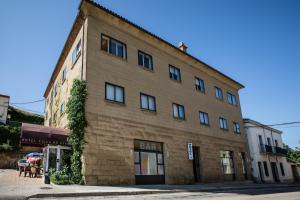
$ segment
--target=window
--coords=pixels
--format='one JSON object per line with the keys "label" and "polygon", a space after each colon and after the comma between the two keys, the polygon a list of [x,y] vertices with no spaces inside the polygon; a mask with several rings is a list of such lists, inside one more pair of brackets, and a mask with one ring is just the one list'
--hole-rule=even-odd
{"label": "window", "polygon": [[196,90],[201,92],[204,93],[205,93],[205,88],[204,81],[203,80],[196,77],[195,78],[195,82]]}
{"label": "window", "polygon": [[229,104],[233,105],[237,105],[236,96],[228,92],[227,95],[227,100]]}
{"label": "window", "polygon": [[275,146],[278,147],[278,142],[275,138]]}
{"label": "window", "polygon": [[169,75],[170,79],[177,81],[181,81],[180,69],[175,67],[171,65],[169,65]]}
{"label": "window", "polygon": [[74,65],[81,54],[81,39],[76,46],[72,53],[72,65]]}
{"label": "window", "polygon": [[123,87],[108,83],[105,83],[105,96],[106,100],[112,101],[120,103],[124,103],[124,89]]}
{"label": "window", "polygon": [[62,82],[63,84],[66,79],[67,73],[67,69],[66,66],[62,72]]}
{"label": "window", "polygon": [[200,110],[199,115],[200,124],[207,125],[209,125],[209,118],[208,113],[202,112]]}
{"label": "window", "polygon": [[284,167],[283,168],[283,163],[280,162],[280,167],[282,176],[285,176]]}
{"label": "window", "polygon": [[126,59],[127,54],[126,49],[126,45],[123,43],[117,40],[111,38],[103,34],[101,36],[101,50],[105,51],[111,54],[121,58]]}
{"label": "window", "polygon": [[271,146],[271,140],[268,136],[267,139],[267,145]]}
{"label": "window", "polygon": [[231,151],[220,151],[221,163],[221,164],[223,171],[224,174],[235,174],[234,164],[233,159],[233,152]]}
{"label": "window", "polygon": [[238,134],[242,133],[240,131],[240,126],[238,122],[233,122],[233,129],[234,133],[238,133]]}
{"label": "window", "polygon": [[151,70],[153,70],[153,65],[152,56],[141,51],[138,51],[138,65],[148,69]]}
{"label": "window", "polygon": [[228,128],[227,124],[227,120],[224,118],[220,117],[219,120],[219,124],[221,129],[227,130]]}
{"label": "window", "polygon": [[184,120],[185,119],[185,115],[184,106],[182,105],[178,105],[180,104],[173,103],[173,117],[175,118]]}
{"label": "window", "polygon": [[140,100],[141,108],[144,109],[152,111],[156,111],[156,104],[155,97],[141,93],[140,96]]}
{"label": "window", "polygon": [[56,96],[58,92],[58,84],[55,84],[54,89],[54,96]]}
{"label": "window", "polygon": [[162,147],[162,143],[146,141],[142,141],[136,140],[134,142],[134,157],[135,171],[135,175],[164,175],[164,161]]}
{"label": "window", "polygon": [[60,107],[60,111],[62,115],[63,114],[65,110],[65,104],[66,103],[62,102]]}
{"label": "window", "polygon": [[263,163],[264,167],[265,174],[268,178],[269,175],[267,163],[265,160]]}
{"label": "window", "polygon": [[217,87],[215,87],[215,95],[217,99],[222,100],[223,100],[223,94],[222,89],[221,89]]}

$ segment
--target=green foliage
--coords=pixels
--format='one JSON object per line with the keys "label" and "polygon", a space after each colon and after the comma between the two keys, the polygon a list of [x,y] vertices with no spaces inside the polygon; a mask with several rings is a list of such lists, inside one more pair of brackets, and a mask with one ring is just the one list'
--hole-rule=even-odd
{"label": "green foliage", "polygon": [[53,168],[49,170],[50,181],[55,184],[60,185],[64,185],[73,184],[73,183],[71,179],[71,174],[67,166],[64,166],[61,170],[57,171],[56,172]]}
{"label": "green foliage", "polygon": [[84,144],[84,129],[87,124],[85,117],[85,101],[87,92],[86,89],[86,82],[75,79],[72,86],[71,91],[70,97],[66,106],[66,110],[68,122],[68,127],[70,131],[68,138],[69,143],[72,147],[71,163],[72,179],[75,184],[82,183],[82,172],[81,174],[82,165],[81,158],[83,150]]}
{"label": "green foliage", "polygon": [[0,125],[0,152],[3,151],[8,151],[19,150],[20,146],[19,148],[20,129],[19,127],[14,127],[7,125]]}
{"label": "green foliage", "polygon": [[300,148],[298,148],[296,147],[295,149],[291,148],[287,145],[284,145],[284,146],[287,150],[287,158],[288,162],[296,163],[300,163]]}
{"label": "green foliage", "polygon": [[18,109],[11,106],[10,105],[8,109],[8,113],[10,116],[10,125],[16,126],[20,126],[22,122],[27,123],[43,125],[44,121],[44,117],[41,115],[36,114],[28,112],[21,110]]}

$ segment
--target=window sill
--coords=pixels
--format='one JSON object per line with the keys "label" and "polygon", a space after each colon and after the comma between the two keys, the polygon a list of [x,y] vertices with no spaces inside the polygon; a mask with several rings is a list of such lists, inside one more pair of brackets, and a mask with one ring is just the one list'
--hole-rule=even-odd
{"label": "window sill", "polygon": [[123,103],[124,102],[119,102],[106,99],[105,98],[105,102],[110,105],[117,105],[122,106],[126,106],[125,102]]}
{"label": "window sill", "polygon": [[205,127],[210,128],[210,124],[206,124],[200,123],[201,126]]}
{"label": "window sill", "polygon": [[105,55],[118,59],[123,61],[128,62],[126,57],[124,58],[125,57],[120,57],[115,55],[103,50],[100,51]]}
{"label": "window sill", "polygon": [[146,71],[154,73],[154,69],[152,69],[154,68],[150,69],[141,65],[137,65],[140,66],[138,67]]}
{"label": "window sill", "polygon": [[182,81],[181,80],[177,80],[170,78],[171,81],[178,84],[182,84]]}
{"label": "window sill", "polygon": [[197,93],[204,94],[206,94],[205,91],[203,91],[196,89]]}
{"label": "window sill", "polygon": [[224,131],[228,132],[229,130],[230,129],[220,128],[223,132]]}
{"label": "window sill", "polygon": [[157,115],[157,111],[155,110],[147,110],[149,109],[140,108],[142,112],[146,113],[144,114],[148,113],[153,115]]}
{"label": "window sill", "polygon": [[173,118],[175,121],[182,122],[187,120],[184,118],[178,118],[173,116]]}

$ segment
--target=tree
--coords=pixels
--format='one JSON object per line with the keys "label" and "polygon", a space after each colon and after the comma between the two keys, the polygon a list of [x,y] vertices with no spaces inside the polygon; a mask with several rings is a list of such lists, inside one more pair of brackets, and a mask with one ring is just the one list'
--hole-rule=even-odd
{"label": "tree", "polygon": [[296,147],[294,149],[289,147],[288,145],[284,145],[284,146],[287,150],[287,158],[288,162],[296,163],[300,163],[300,148]]}

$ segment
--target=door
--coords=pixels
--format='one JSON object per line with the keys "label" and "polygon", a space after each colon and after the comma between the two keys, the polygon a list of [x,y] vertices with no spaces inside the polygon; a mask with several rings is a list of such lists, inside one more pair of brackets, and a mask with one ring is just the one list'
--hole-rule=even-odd
{"label": "door", "polygon": [[273,179],[275,182],[279,182],[280,181],[279,178],[278,173],[277,166],[275,162],[271,162],[271,167],[272,171]]}
{"label": "door", "polygon": [[200,177],[201,179],[200,172],[200,164],[199,151],[199,147],[193,146],[193,164],[194,180],[195,182],[199,182],[201,181]]}
{"label": "door", "polygon": [[260,178],[260,180],[263,184],[264,182],[263,177],[262,164],[261,162],[258,162],[258,166]]}

